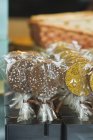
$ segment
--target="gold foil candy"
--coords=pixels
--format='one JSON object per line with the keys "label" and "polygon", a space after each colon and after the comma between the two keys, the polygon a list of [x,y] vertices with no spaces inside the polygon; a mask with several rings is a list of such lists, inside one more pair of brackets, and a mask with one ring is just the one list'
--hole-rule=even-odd
{"label": "gold foil candy", "polygon": [[65,62],[67,66],[71,66],[73,64],[77,62],[78,63],[79,62],[83,62],[81,63],[86,62],[87,62],[89,61],[80,55],[78,53],[69,51],[67,54],[65,52],[61,53],[60,58],[65,60]]}
{"label": "gold foil candy", "polygon": [[90,76],[90,85],[92,92],[93,90],[93,71]]}
{"label": "gold foil candy", "polygon": [[83,63],[81,64],[85,63],[89,63],[90,62],[86,59],[80,56],[77,57],[70,59],[69,58],[69,62],[73,63],[71,64],[78,63]]}
{"label": "gold foil candy", "polygon": [[87,71],[84,67],[86,66],[87,62],[80,62],[78,63],[73,64],[68,70],[67,70],[65,78],[65,81],[68,88],[72,93],[78,96],[82,96],[82,95],[86,96],[90,94],[90,89],[88,84],[87,77],[86,78]]}
{"label": "gold foil candy", "polygon": [[63,51],[67,51],[71,49],[67,48],[66,44],[62,44],[64,45],[58,46],[54,49],[54,53],[59,53]]}

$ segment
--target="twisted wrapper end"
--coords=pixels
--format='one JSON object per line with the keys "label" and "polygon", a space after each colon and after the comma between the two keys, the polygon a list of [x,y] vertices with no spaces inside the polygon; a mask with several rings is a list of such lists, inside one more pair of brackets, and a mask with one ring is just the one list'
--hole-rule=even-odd
{"label": "twisted wrapper end", "polygon": [[31,94],[18,94],[20,93],[16,94],[15,98],[12,99],[13,103],[9,105],[11,107],[9,108],[14,108],[19,109],[19,115],[17,119],[17,122],[26,121],[30,119],[31,120],[36,117],[35,113],[31,106],[31,104],[30,106],[28,101],[31,97]]}
{"label": "twisted wrapper end", "polygon": [[72,109],[78,113],[78,116],[79,120],[86,121],[90,120],[89,119],[93,114],[93,105],[91,105],[93,101],[88,101],[87,97],[81,96],[82,97],[75,96],[71,94],[68,94],[70,95],[66,98],[64,103],[66,104],[64,105],[67,105]]}
{"label": "twisted wrapper end", "polygon": [[30,119],[31,120],[36,117],[34,110],[32,108],[27,101],[29,101],[27,100],[31,98],[31,95],[27,94],[26,93],[23,97],[23,99],[20,104],[20,108],[19,115],[17,119],[17,122],[26,121]]}
{"label": "twisted wrapper end", "polygon": [[41,104],[38,115],[38,119],[42,122],[47,122],[47,121],[51,122],[56,119],[57,119],[56,113],[54,112],[53,108],[48,105],[47,103],[42,103],[44,104]]}

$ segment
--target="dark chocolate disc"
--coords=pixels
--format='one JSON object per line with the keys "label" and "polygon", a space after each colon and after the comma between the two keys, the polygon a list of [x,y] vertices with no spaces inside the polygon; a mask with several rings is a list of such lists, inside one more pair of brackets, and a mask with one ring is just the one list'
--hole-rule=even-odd
{"label": "dark chocolate disc", "polygon": [[26,75],[27,74],[26,71],[27,69],[31,69],[32,66],[33,68],[33,64],[30,59],[26,60],[27,59],[23,59],[19,61],[18,61],[12,65],[9,71],[8,72],[8,81],[10,85],[10,86],[14,91],[22,93],[28,92],[32,91],[31,90],[28,85]]}
{"label": "dark chocolate disc", "polygon": [[58,66],[50,60],[47,60],[43,62],[39,62],[38,65],[35,66],[32,70],[28,70],[28,74],[27,79],[32,90],[32,93],[39,98],[41,97],[42,99],[43,100],[47,98],[48,99],[49,99],[55,95],[57,94],[58,88],[62,84],[61,81],[63,81],[62,76],[62,68],[59,66]]}

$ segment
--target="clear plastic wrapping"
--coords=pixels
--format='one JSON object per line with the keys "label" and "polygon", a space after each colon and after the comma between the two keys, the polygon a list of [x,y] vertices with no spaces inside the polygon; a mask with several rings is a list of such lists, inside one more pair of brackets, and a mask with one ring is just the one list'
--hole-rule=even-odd
{"label": "clear plastic wrapping", "polygon": [[[30,61],[33,58],[34,63],[36,63],[36,60],[34,59],[35,55],[37,60],[42,59],[37,52],[24,52],[18,51],[16,52],[12,52],[2,58],[2,60],[1,60],[5,66],[3,69],[2,64],[1,62],[1,71],[3,71],[3,73],[1,72],[2,74],[6,75],[5,77],[9,87],[10,91],[5,95],[8,101],[7,100],[8,104],[9,107],[8,112],[12,112],[18,110],[18,114],[17,112],[16,116],[12,116],[11,113],[6,114],[7,116],[5,117],[13,118],[13,117],[17,119],[17,122],[21,121],[25,121],[35,117],[35,113],[33,109],[29,104],[27,101],[32,97],[31,90],[29,86],[28,85],[26,75],[26,69],[31,66],[31,67],[33,66]],[[5,104],[7,104],[6,102]]]}
{"label": "clear plastic wrapping", "polygon": [[[30,121],[34,121],[32,120],[37,119],[39,121],[44,122],[48,121],[50,122],[56,119],[58,119],[58,115],[60,112],[60,106],[61,108],[66,105],[67,105],[71,108],[76,112],[77,112],[80,119],[80,120],[87,121],[92,117],[93,117],[93,74],[92,51],[90,51],[91,55],[91,59],[87,57],[86,53],[87,51],[82,50],[79,45],[75,42],[71,43],[73,44],[69,44],[62,42],[57,42],[59,43],[51,44],[47,51],[43,53],[31,52],[23,52],[19,51],[15,52],[12,52],[2,58],[0,62],[0,72],[3,76],[3,78],[7,81],[9,88],[9,92],[5,94],[5,95],[7,99],[6,107],[7,105],[9,111],[6,114],[7,117],[11,119],[12,118],[16,118],[17,122]],[[62,113],[62,108],[61,111]]]}
{"label": "clear plastic wrapping", "polygon": [[[64,79],[63,81],[64,75],[63,77],[64,71],[67,69],[63,66],[60,66],[60,63],[52,60],[50,59],[48,59],[40,54],[33,52],[21,52],[17,51],[19,52],[12,52],[5,56],[4,55],[3,61],[4,61],[6,65],[5,70],[6,79],[10,89],[10,92],[6,93],[6,97],[11,95],[13,96],[9,99],[9,103],[8,104],[10,112],[11,112],[11,110],[14,110],[14,113],[17,108],[18,114],[15,116],[17,120],[17,122],[32,120],[31,121],[35,118],[42,122],[51,121],[52,121],[57,118],[56,111],[55,113],[53,102],[56,95],[58,99],[59,95],[59,87],[60,89],[63,84],[64,86]],[[12,118],[12,116],[10,115],[6,117],[8,117]],[[39,108],[38,109],[37,112],[35,108]]]}
{"label": "clear plastic wrapping", "polygon": [[[67,69],[65,72],[65,76],[64,80],[67,88],[70,94],[65,98],[64,103],[65,104],[72,108],[72,109],[78,113],[80,120],[86,121],[89,120],[90,117],[93,116],[93,71],[93,65],[92,61],[93,59],[93,55],[91,50],[84,50],[79,47],[79,49],[77,44],[73,44],[73,43],[68,45],[67,43],[59,42],[51,45],[51,47],[46,52],[50,54],[50,58],[51,58],[57,61],[63,61],[67,67]],[[87,55],[90,54],[89,56]],[[62,97],[61,99],[63,100]],[[91,102],[90,100],[91,98]]]}

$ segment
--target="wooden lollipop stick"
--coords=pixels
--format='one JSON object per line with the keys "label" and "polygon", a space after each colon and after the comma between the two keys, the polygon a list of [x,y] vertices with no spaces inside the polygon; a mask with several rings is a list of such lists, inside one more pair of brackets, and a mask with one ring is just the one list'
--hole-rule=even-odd
{"label": "wooden lollipop stick", "polygon": [[58,95],[57,97],[55,97],[51,99],[50,98],[50,103],[52,100],[52,102],[58,99],[59,99]]}
{"label": "wooden lollipop stick", "polygon": [[[40,104],[40,102],[36,100],[28,99],[30,100],[26,101],[27,102],[31,104],[41,105]],[[24,101],[24,102],[25,102],[25,101]]]}
{"label": "wooden lollipop stick", "polygon": [[67,93],[63,99],[63,100],[60,101],[56,109],[56,113],[58,113],[65,99],[69,94]]}
{"label": "wooden lollipop stick", "polygon": [[60,101],[57,107],[55,112],[58,113],[63,103],[63,101]]}

